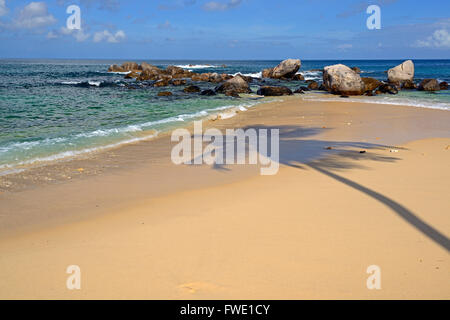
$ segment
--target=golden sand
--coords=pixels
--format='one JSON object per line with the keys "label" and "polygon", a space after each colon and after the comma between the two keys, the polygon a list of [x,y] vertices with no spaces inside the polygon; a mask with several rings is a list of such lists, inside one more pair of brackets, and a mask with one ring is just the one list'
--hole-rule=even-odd
{"label": "golden sand", "polygon": [[[128,146],[92,157],[42,169],[46,176],[63,172],[68,173],[72,179],[55,179],[55,183],[27,182],[23,188],[1,189],[0,198],[0,298],[78,299],[103,298],[129,299],[339,299],[450,298],[449,271],[450,202],[448,198],[450,187],[450,112],[397,106],[328,102],[307,102],[295,97],[281,102],[258,106],[231,119],[215,121],[204,124],[220,128],[255,127],[280,128],[280,170],[276,176],[261,176],[257,166],[228,166],[220,170],[206,166],[174,166],[170,160],[171,143],[168,136],[156,140]],[[81,270],[81,290],[68,290],[66,267],[77,264]],[[381,290],[368,290],[366,269],[372,265],[380,266],[381,274]],[[22,179],[11,177],[10,181],[19,183]]]}

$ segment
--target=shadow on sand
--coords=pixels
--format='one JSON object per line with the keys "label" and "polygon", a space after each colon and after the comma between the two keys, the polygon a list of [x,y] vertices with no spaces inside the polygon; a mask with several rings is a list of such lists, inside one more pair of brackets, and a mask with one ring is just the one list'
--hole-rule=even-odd
{"label": "shadow on sand", "polygon": [[[353,181],[339,175],[331,171],[340,171],[355,168],[365,168],[358,160],[366,160],[382,162],[393,162],[401,160],[400,158],[379,155],[374,152],[393,148],[392,146],[360,142],[327,141],[310,139],[313,136],[327,129],[319,128],[305,128],[298,126],[283,126],[273,127],[261,125],[244,127],[243,130],[252,129],[267,129],[269,134],[267,141],[270,142],[270,135],[271,129],[279,129],[279,164],[301,169],[311,168],[368,196],[378,201],[390,209],[407,222],[427,237],[450,252],[450,240],[443,234],[433,227],[422,220],[412,212],[397,202],[382,194]],[[219,164],[215,164],[211,168],[226,172],[232,169]],[[269,142],[268,150],[271,150]],[[236,155],[237,149],[234,150]],[[223,149],[225,152],[225,144]],[[359,151],[367,151],[362,153]]]}

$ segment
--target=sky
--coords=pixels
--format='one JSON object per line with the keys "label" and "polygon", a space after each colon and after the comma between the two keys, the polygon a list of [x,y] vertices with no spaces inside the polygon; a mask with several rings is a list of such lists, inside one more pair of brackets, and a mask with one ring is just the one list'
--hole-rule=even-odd
{"label": "sky", "polygon": [[[130,59],[241,60],[279,60],[287,58],[316,59],[450,59],[450,0],[375,0],[371,1],[349,0],[153,0],[56,0],[47,1],[0,0],[0,58]],[[369,5],[378,5],[381,13],[381,29],[368,30],[366,22],[370,15],[366,11]],[[79,5],[81,21],[79,29],[68,29],[66,22],[70,15],[66,11],[69,5]]]}

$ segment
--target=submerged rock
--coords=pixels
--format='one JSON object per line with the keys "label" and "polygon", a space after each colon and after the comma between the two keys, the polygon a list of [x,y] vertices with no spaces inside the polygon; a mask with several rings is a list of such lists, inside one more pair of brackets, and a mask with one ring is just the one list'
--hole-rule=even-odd
{"label": "submerged rock", "polygon": [[411,80],[407,80],[402,83],[401,82],[400,88],[406,90],[408,90],[417,89],[417,85],[412,81]]}
{"label": "submerged rock", "polygon": [[448,90],[448,83],[444,81],[439,84],[440,88],[440,90]]}
{"label": "submerged rock", "polygon": [[364,83],[365,87],[365,91],[372,91],[379,87],[382,83],[376,79],[368,77],[362,77],[361,79]]}
{"label": "submerged rock", "polygon": [[167,80],[166,80],[162,79],[164,80],[159,80],[152,85],[155,87],[162,87],[167,86],[169,85],[169,81]]}
{"label": "submerged rock", "polygon": [[197,93],[201,91],[201,89],[197,86],[191,85],[186,87],[182,90],[186,93]]}
{"label": "submerged rock", "polygon": [[383,83],[383,84],[379,86],[376,92],[379,92],[376,94],[382,93],[397,94],[398,92],[398,90],[395,85],[391,84],[389,84]]}
{"label": "submerged rock", "polygon": [[187,85],[185,84],[187,83],[186,80],[182,79],[172,79],[171,81],[170,79],[170,84],[171,84],[175,86]]}
{"label": "submerged rock", "polygon": [[423,91],[438,91],[440,90],[440,86],[437,80],[435,79],[425,79],[419,84],[418,89],[418,90]]}
{"label": "submerged rock", "polygon": [[127,74],[126,74],[124,78],[127,79],[133,79],[131,78],[137,79],[140,75],[140,74],[134,71],[131,72]]}
{"label": "submerged rock", "polygon": [[323,82],[325,86],[331,93],[343,95],[360,95],[364,93],[365,89],[364,83],[361,78],[357,73],[347,66],[340,64],[329,66],[324,68],[323,78]]}
{"label": "submerged rock", "polygon": [[160,92],[159,91],[158,96],[172,96],[172,92],[166,91],[161,91],[163,92]]}
{"label": "submerged rock", "polygon": [[319,85],[316,81],[310,80],[308,82],[308,88],[311,90],[317,90],[319,89]]}
{"label": "submerged rock", "polygon": [[203,91],[199,94],[206,96],[212,96],[216,95],[215,91],[210,89],[207,89]]}
{"label": "submerged rock", "polygon": [[228,96],[238,98],[240,98],[239,93],[235,90],[229,90],[225,92],[225,95]]}
{"label": "submerged rock", "polygon": [[257,92],[258,95],[269,96],[276,96],[291,95],[293,94],[291,90],[288,88],[283,86],[279,87],[273,86],[262,86]]}
{"label": "submerged rock", "polygon": [[293,78],[292,79],[292,80],[297,81],[304,81],[305,79],[303,75],[301,74],[295,74]]}

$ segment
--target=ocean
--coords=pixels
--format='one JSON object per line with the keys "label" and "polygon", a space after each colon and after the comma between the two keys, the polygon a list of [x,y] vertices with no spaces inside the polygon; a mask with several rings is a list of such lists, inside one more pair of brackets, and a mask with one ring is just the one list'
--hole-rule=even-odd
{"label": "ocean", "polygon": [[[181,126],[188,121],[199,119],[235,108],[243,111],[269,100],[251,97],[233,98],[221,95],[209,96],[182,93],[184,87],[140,88],[132,85],[136,80],[128,80],[121,74],[107,72],[108,65],[124,63],[118,60],[16,60],[0,60],[0,175],[16,172],[28,166],[66,158],[123,144],[150,138],[158,132]],[[164,69],[167,65],[175,65],[197,72],[240,73],[247,76],[260,77],[262,69],[276,66],[281,61],[146,61]],[[347,100],[450,110],[450,90],[433,93],[410,91],[402,91],[397,95],[383,95],[372,97],[355,97]],[[386,70],[401,63],[401,60],[340,60],[303,61],[300,71],[307,80],[321,81],[322,73],[316,70],[337,63],[360,67],[362,76],[373,77],[384,81],[387,77]],[[450,60],[415,60],[415,81],[430,77],[450,83]],[[342,99],[321,92],[315,92],[302,95],[305,100]],[[305,83],[296,81],[279,83],[275,80],[270,80],[276,85],[285,85],[295,89]],[[210,83],[194,83],[204,89],[212,89],[217,85]],[[173,97],[157,97],[159,91],[172,91]],[[255,93],[259,84],[257,80],[250,86]]]}

